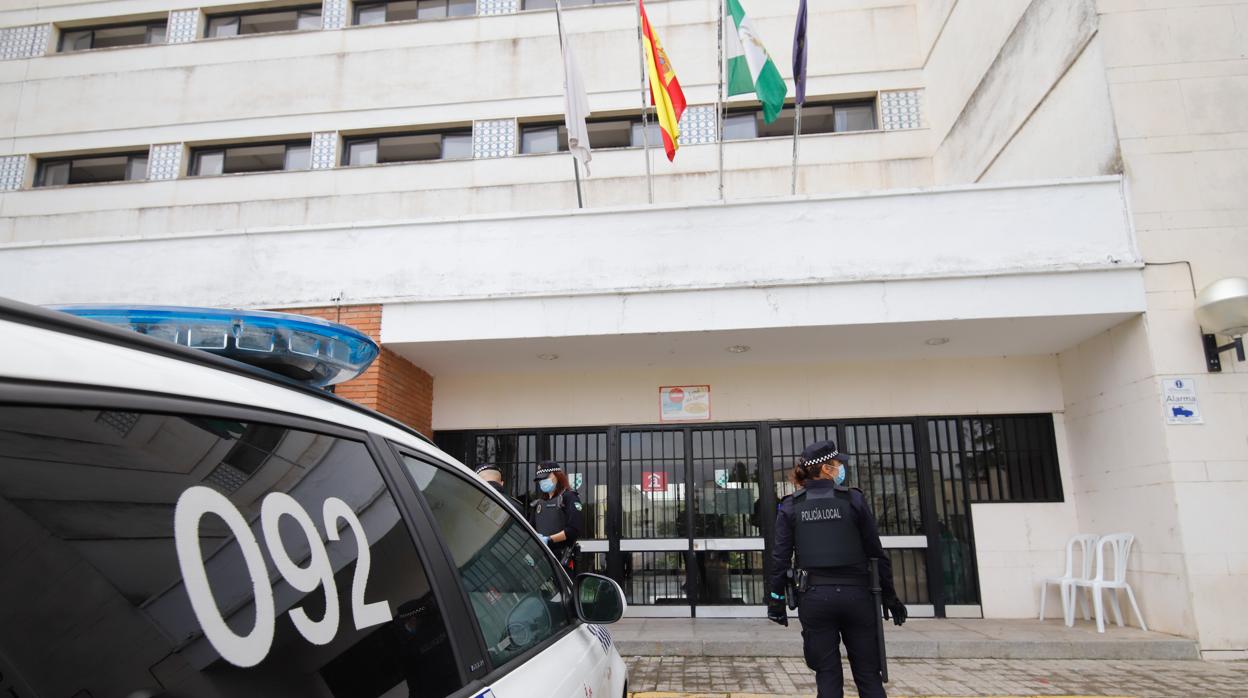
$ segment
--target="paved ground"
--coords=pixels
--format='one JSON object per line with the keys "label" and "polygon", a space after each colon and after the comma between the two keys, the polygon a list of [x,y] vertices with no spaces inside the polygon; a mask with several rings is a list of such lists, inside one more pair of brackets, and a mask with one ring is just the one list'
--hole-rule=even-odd
{"label": "paved ground", "polygon": [[[1131,627],[1109,626],[1105,633],[1098,633],[1093,622],[1080,621],[1071,629],[1058,620],[913,619],[902,627],[886,624],[889,657],[900,659],[1061,659],[1160,660],[1200,659],[1195,641]],[[795,618],[787,629],[762,619],[664,619],[626,618],[610,627],[620,652],[626,656],[704,656],[713,657],[754,656],[801,657],[800,624]]]}
{"label": "paved ground", "polygon": [[[1109,696],[1139,698],[1242,698],[1248,695],[1248,662],[1075,660],[903,659],[890,661],[891,681],[887,688],[891,698],[915,696]],[[638,698],[693,695],[710,698],[769,696],[814,696],[813,675],[799,658],[677,657],[629,657],[630,688]],[[851,680],[846,690],[847,696],[856,696]]]}

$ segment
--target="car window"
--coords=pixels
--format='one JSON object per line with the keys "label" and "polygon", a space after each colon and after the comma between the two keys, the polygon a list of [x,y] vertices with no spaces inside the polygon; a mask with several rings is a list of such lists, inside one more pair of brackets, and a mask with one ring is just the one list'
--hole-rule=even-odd
{"label": "car window", "polygon": [[483,489],[447,470],[406,455],[404,461],[427,502],[458,569],[494,666],[502,664],[554,635],[571,622],[566,576],[556,568],[540,542],[519,521],[507,507],[486,494]]}
{"label": "car window", "polygon": [[0,654],[16,679],[15,695],[82,696],[446,696],[462,687],[449,637],[421,559],[371,455],[362,442],[268,424],[223,418],[104,410],[0,406],[0,619]]}

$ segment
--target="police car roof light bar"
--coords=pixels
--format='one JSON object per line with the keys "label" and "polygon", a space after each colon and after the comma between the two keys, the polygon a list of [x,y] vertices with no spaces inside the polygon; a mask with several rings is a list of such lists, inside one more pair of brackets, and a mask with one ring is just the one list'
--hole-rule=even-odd
{"label": "police car roof light bar", "polygon": [[350,327],[303,315],[262,311],[166,306],[113,305],[68,305],[50,307],[75,316],[97,321],[184,346],[202,350],[286,376],[316,387],[324,387],[350,380],[362,374],[379,354],[379,347],[370,337]]}

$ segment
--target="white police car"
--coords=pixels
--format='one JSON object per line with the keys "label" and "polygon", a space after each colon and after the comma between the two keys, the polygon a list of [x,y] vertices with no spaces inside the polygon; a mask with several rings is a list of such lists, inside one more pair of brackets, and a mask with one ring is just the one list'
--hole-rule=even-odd
{"label": "white police car", "polygon": [[[126,698],[161,696],[457,696],[614,698],[627,692],[626,668],[603,625],[619,619],[626,605],[620,587],[608,578],[584,574],[571,581],[535,534],[495,492],[415,431],[315,387],[356,376],[377,353],[376,344],[348,328],[297,316],[152,308],[79,308],[67,313],[0,301],[0,696]],[[269,372],[213,353],[252,358]],[[302,381],[275,375],[271,369],[299,375]]]}

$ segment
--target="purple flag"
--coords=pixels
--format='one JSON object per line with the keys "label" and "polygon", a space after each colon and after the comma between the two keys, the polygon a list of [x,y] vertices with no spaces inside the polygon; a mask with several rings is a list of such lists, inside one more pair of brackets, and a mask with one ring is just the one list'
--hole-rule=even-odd
{"label": "purple flag", "polygon": [[807,0],[800,0],[796,23],[792,55],[793,55],[793,70],[795,86],[795,104],[804,105],[806,92],[807,60]]}

